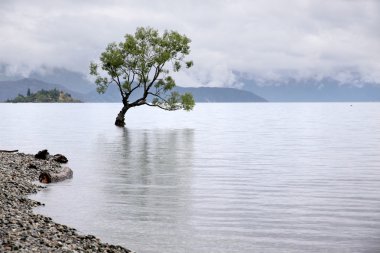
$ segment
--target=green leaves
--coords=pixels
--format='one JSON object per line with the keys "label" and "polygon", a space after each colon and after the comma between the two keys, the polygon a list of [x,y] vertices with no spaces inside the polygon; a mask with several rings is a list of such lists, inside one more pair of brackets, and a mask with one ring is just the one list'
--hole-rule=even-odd
{"label": "green leaves", "polygon": [[181,96],[181,103],[184,110],[189,111],[193,109],[195,105],[195,101],[191,93],[186,93]]}
{"label": "green leaves", "polygon": [[165,82],[161,85],[163,86],[163,90],[164,92],[172,90],[175,86],[176,85],[174,80],[171,76],[167,76],[165,79]]}
{"label": "green leaves", "polygon": [[123,54],[124,53],[122,49],[115,43],[110,43],[107,47],[105,52],[102,53],[100,59],[102,63],[102,69],[107,72],[110,76],[114,78],[122,74],[121,69],[122,71],[122,66],[124,63],[125,58]]}
{"label": "green leaves", "polygon": [[183,110],[189,111],[193,109],[195,105],[195,102],[193,97],[192,94],[188,93],[181,95],[177,92],[171,92],[170,95],[169,95],[164,98],[160,96],[154,96],[152,100],[152,105],[160,108],[166,110],[171,111],[181,109],[185,109]]}
{"label": "green leaves", "polygon": [[180,62],[179,61],[175,61],[173,65],[173,70],[174,72],[178,72],[181,68],[182,67]]}
{"label": "green leaves", "polygon": [[[193,61],[185,61],[186,56],[190,53],[190,39],[184,35],[182,35],[175,31],[165,31],[162,35],[156,30],[150,27],[139,27],[134,34],[126,34],[123,41],[119,43],[114,42],[109,44],[101,55],[99,63],[90,63],[90,74],[96,77],[97,92],[102,93],[106,92],[108,85],[113,83],[117,85],[123,100],[131,107],[146,104],[148,95],[151,95],[153,99],[151,105],[170,110],[182,109],[191,110],[194,106],[194,100],[191,94],[187,94],[181,95],[176,92],[172,92],[168,94],[176,85],[174,80],[169,74],[170,70],[176,72],[180,71],[184,67],[189,68],[193,66]],[[132,93],[140,89],[144,89],[142,93],[142,97],[133,102],[129,103],[128,99]]]}
{"label": "green leaves", "polygon": [[131,84],[128,82],[124,82],[122,86],[122,88],[128,91],[131,91]]}
{"label": "green leaves", "polygon": [[176,110],[181,108],[180,105],[180,94],[177,92],[172,92],[167,101],[165,105],[167,106],[169,110]]}
{"label": "green leaves", "polygon": [[92,75],[97,76],[98,74],[97,70],[98,66],[96,63],[91,62],[90,65],[90,75]]}
{"label": "green leaves", "polygon": [[104,77],[104,78],[100,76],[98,76],[95,81],[95,82],[97,86],[97,92],[100,94],[104,94],[106,90],[108,87],[108,79]]}
{"label": "green leaves", "polygon": [[189,68],[193,66],[193,61],[187,61],[186,64],[186,68]]}

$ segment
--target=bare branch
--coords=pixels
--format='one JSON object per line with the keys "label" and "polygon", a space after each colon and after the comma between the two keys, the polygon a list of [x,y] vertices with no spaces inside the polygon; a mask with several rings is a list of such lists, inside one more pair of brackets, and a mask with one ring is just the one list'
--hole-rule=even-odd
{"label": "bare branch", "polygon": [[135,74],[132,70],[133,77],[132,75],[132,79],[130,83],[131,84],[133,84],[135,78]]}
{"label": "bare branch", "polygon": [[170,103],[165,99],[161,97],[161,96],[156,93],[156,94],[149,92],[148,93],[148,94],[158,98],[165,102],[166,103]]}
{"label": "bare branch", "polygon": [[133,91],[140,87],[141,83],[141,82],[132,89],[130,90],[132,91],[128,92],[128,94],[129,96],[132,92],[133,94]]}
{"label": "bare branch", "polygon": [[145,103],[145,105],[152,107],[157,107],[164,110],[169,111],[175,111],[176,109],[175,107],[174,109],[162,107],[161,105],[156,104],[156,105],[148,103]]}
{"label": "bare branch", "polygon": [[123,100],[124,100],[126,96],[125,95],[123,91],[119,80],[116,80],[113,76],[112,78],[113,82],[118,86],[119,90]]}
{"label": "bare branch", "polygon": [[123,99],[125,99],[126,95],[122,88],[121,83],[118,75],[117,77],[119,89],[121,93]]}
{"label": "bare branch", "polygon": [[152,80],[148,86],[146,90],[146,92],[148,92],[150,88],[151,88],[154,83],[154,82],[158,80],[158,77],[161,72],[163,65],[162,63],[162,66],[160,65],[156,67],[155,68],[155,74]]}

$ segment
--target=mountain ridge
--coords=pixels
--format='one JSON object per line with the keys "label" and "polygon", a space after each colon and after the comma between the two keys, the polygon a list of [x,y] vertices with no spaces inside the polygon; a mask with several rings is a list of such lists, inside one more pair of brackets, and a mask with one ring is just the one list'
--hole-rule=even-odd
{"label": "mountain ridge", "polygon": [[310,78],[297,80],[293,78],[288,78],[277,81],[273,80],[271,81],[259,82],[255,79],[251,80],[243,80],[243,88],[265,98],[269,101],[274,102],[376,102],[380,101],[380,85],[373,83],[365,83],[352,81],[350,82],[341,82],[332,78],[324,78],[319,80]]}
{"label": "mountain ridge", "polygon": [[[28,88],[32,92],[36,92],[43,89],[45,90],[56,89],[61,90],[84,102],[120,102],[120,94],[115,84],[109,87],[105,94],[97,94],[95,83],[93,86],[93,90],[87,93],[83,93],[69,89],[68,87],[62,84],[55,84],[46,82],[32,78],[24,78],[19,80],[5,81],[0,81],[0,102],[4,102],[8,99],[12,99],[18,96],[19,94],[26,95]],[[194,88],[182,87],[176,87],[175,90],[182,93],[187,92],[193,93],[196,102],[266,102],[265,99],[258,96],[251,92],[247,91],[229,88],[205,87]]]}
{"label": "mountain ridge", "polygon": [[[236,72],[237,82],[242,83],[242,89],[218,88],[200,87],[196,88],[192,87],[186,89],[195,95],[197,102],[262,102],[263,100],[273,102],[376,102],[380,101],[380,85],[374,83],[364,82],[362,77],[358,74],[350,73],[350,80],[337,80],[343,78],[337,77],[328,77],[320,78],[314,77],[306,78],[282,77],[277,80],[263,79],[254,76],[249,78],[240,73]],[[47,89],[56,88],[69,93],[74,97],[86,102],[120,102],[120,95],[116,85],[111,85],[105,94],[97,94],[95,84],[88,80],[84,74],[79,72],[69,70],[62,68],[53,68],[43,67],[42,69],[31,71],[28,76],[24,81],[30,80],[41,81],[47,83],[40,89]],[[12,88],[8,87],[5,92],[3,86],[0,92],[0,101],[13,98],[19,93],[24,94],[29,87],[20,85],[23,87],[11,91]],[[16,81],[23,78],[20,74],[12,75],[7,74],[6,65],[0,64],[0,80],[5,82]],[[182,92],[186,92],[180,87],[176,87],[177,91]]]}

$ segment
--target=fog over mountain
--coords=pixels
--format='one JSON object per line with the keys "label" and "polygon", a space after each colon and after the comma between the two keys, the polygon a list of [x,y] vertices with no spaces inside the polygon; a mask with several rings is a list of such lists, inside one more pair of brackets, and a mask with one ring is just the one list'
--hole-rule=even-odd
{"label": "fog over mountain", "polygon": [[32,71],[26,75],[22,75],[21,73],[17,73],[9,74],[4,70],[9,66],[5,65],[0,65],[0,81],[8,81],[13,80],[13,81],[22,79],[27,78],[31,79],[40,80],[46,83],[58,84],[63,85],[67,89],[71,91],[82,93],[87,93],[95,89],[95,84],[86,78],[86,75],[79,72],[72,71],[62,68],[49,68],[45,66],[42,67],[37,70]]}
{"label": "fog over mountain", "polygon": [[[261,102],[265,101],[276,102],[365,102],[380,101],[380,86],[373,83],[362,83],[361,81],[346,83],[338,81],[332,78],[327,78],[319,79],[315,78],[303,79],[285,78],[281,80],[263,80],[258,78],[254,79],[245,79],[243,76],[239,79],[242,85],[241,90],[237,89],[216,87],[181,87],[187,84],[177,83],[180,86],[175,89],[181,93],[190,92],[194,95],[197,102]],[[120,95],[116,85],[111,85],[105,94],[97,94],[95,84],[90,81],[82,74],[78,72],[69,71],[65,69],[46,69],[46,73],[38,73],[32,72],[30,76],[34,78],[24,78],[20,75],[16,76],[8,77],[0,71],[0,102],[12,98],[19,94],[25,94],[28,88],[35,92],[41,89],[51,89],[56,88],[69,93],[75,98],[79,99],[86,102],[120,102]],[[136,99],[137,94],[130,99]]]}
{"label": "fog over mountain", "polygon": [[[192,0],[176,1],[172,0],[146,1],[117,0],[109,1],[82,1],[6,0],[0,2],[0,62],[5,66],[2,70],[8,77],[17,76],[38,78],[42,75],[49,76],[49,68],[61,70],[66,69],[88,75],[89,62],[97,59],[108,43],[122,40],[125,33],[133,33],[138,26],[151,26],[160,30],[173,29],[185,34],[192,39],[190,58],[194,59],[195,67],[176,75],[177,82],[189,86],[247,87],[247,83],[258,83],[262,85],[284,85],[289,80],[296,80],[295,84],[303,84],[307,80],[317,80],[331,79],[340,84],[380,85],[380,0],[338,0],[330,1],[308,0],[258,0],[254,1],[246,0]],[[50,82],[58,82],[55,78]]]}
{"label": "fog over mountain", "polygon": [[375,83],[367,83],[351,81],[347,83],[341,82],[333,78],[327,78],[319,79],[313,78],[303,79],[285,78],[281,80],[266,80],[264,84],[261,80],[244,80],[244,84],[243,88],[265,98],[269,101],[274,102],[376,102],[380,102],[380,86]]}
{"label": "fog over mountain", "polygon": [[[116,85],[110,85],[105,94],[101,94],[97,93],[94,84],[91,85],[92,89],[87,91],[88,85],[82,81],[76,82],[72,79],[71,82],[64,82],[60,84],[29,78],[23,78],[25,79],[16,80],[0,81],[0,102],[3,102],[9,99],[13,99],[20,94],[25,96],[28,90],[35,92],[42,90],[42,89],[47,90],[57,89],[70,94],[74,99],[78,99],[84,102],[121,102],[120,93]],[[267,102],[264,98],[258,96],[253,93],[248,91],[230,88],[212,87],[200,87],[196,88],[182,87],[177,86],[175,90],[181,93],[191,92],[193,95],[196,102]],[[137,90],[131,95],[130,100],[133,101],[141,97],[143,90]],[[72,86],[76,88],[76,90],[71,90]],[[70,74],[69,76],[75,76],[75,74]],[[150,96],[148,100],[152,99]]]}

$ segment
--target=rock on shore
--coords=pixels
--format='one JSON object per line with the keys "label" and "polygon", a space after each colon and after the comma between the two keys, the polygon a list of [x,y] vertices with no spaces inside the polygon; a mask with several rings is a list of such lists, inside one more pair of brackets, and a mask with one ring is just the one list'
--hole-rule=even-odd
{"label": "rock on shore", "polygon": [[18,251],[21,252],[132,252],[120,246],[110,245],[106,243],[101,243],[99,239],[91,235],[79,235],[75,229],[54,222],[51,218],[36,214],[34,214],[32,208],[43,204],[26,198],[28,194],[37,193],[37,191],[45,187],[34,184],[33,181],[37,181],[39,174],[43,171],[49,171],[53,173],[58,173],[61,169],[60,164],[52,159],[46,160],[35,159],[34,156],[21,153],[6,153],[0,152],[0,252]]}

